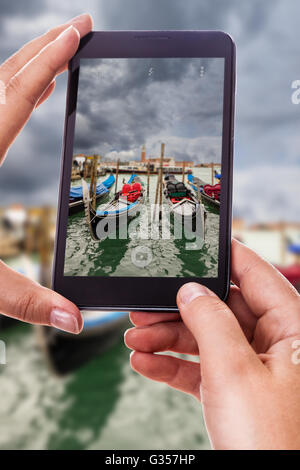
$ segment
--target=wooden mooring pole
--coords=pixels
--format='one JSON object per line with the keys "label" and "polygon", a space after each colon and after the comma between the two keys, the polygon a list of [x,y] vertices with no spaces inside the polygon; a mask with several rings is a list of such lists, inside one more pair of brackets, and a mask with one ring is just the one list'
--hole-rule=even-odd
{"label": "wooden mooring pole", "polygon": [[150,162],[148,162],[147,169],[147,197],[149,198],[150,181]]}
{"label": "wooden mooring pole", "polygon": [[202,201],[202,198],[200,188],[200,184],[201,183],[197,182],[197,198],[199,203],[203,202]]}
{"label": "wooden mooring pole", "polygon": [[115,194],[117,193],[118,179],[119,171],[119,167],[120,159],[117,160],[116,173],[115,189]]}
{"label": "wooden mooring pole", "polygon": [[156,209],[158,202],[158,195],[160,195],[160,208],[159,215],[161,218],[161,214],[162,194],[162,177],[163,163],[165,144],[163,143],[162,142],[161,146],[160,165],[157,172],[157,180],[155,198],[155,203],[154,208],[153,219],[154,221],[156,213]]}
{"label": "wooden mooring pole", "polygon": [[98,155],[94,155],[93,158],[92,170],[90,186],[90,195],[92,198],[92,206],[95,211],[96,209],[96,200],[97,180],[97,173],[98,159]]}
{"label": "wooden mooring pole", "polygon": [[93,194],[93,186],[94,174],[93,170],[94,166],[94,161],[91,162],[90,175],[90,198],[92,198]]}
{"label": "wooden mooring pole", "polygon": [[86,181],[87,176],[88,164],[88,160],[86,156],[85,157],[84,168],[83,177]]}
{"label": "wooden mooring pole", "polygon": [[165,145],[163,142],[161,145],[160,168],[160,197],[159,216],[159,220],[161,220],[162,216],[162,199],[163,181],[163,163],[164,157]]}
{"label": "wooden mooring pole", "polygon": [[182,183],[186,182],[185,181],[185,167],[186,163],[184,160],[182,167]]}
{"label": "wooden mooring pole", "polygon": [[158,201],[159,185],[160,170],[158,168],[157,173],[157,178],[156,187],[155,198],[154,211],[153,216],[153,220],[155,219],[156,209],[156,208]]}

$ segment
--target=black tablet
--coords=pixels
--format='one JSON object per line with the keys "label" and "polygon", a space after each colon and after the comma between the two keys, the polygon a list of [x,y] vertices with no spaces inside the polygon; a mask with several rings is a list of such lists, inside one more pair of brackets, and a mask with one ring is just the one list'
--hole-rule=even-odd
{"label": "black tablet", "polygon": [[93,32],[82,40],[78,51],[70,63],[66,111],[53,282],[54,289],[84,309],[163,311],[176,311],[176,293],[181,285],[190,281],[202,282],[225,300],[229,289],[230,265],[233,131],[235,84],[235,46],[230,36],[222,32],[208,31],[128,31],[124,32]]}

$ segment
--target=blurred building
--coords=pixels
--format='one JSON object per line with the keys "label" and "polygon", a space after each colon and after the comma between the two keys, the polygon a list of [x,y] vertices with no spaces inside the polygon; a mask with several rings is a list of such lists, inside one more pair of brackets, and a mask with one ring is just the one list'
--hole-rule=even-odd
{"label": "blurred building", "polygon": [[274,265],[284,267],[289,266],[295,263],[295,253],[288,248],[292,245],[300,244],[300,222],[282,222],[247,225],[243,219],[233,219],[232,232],[233,236],[244,243]]}
{"label": "blurred building", "polygon": [[51,268],[55,235],[56,209],[52,207],[25,207],[19,204],[10,206],[6,208],[0,208],[0,258],[17,271],[47,286],[50,286]]}

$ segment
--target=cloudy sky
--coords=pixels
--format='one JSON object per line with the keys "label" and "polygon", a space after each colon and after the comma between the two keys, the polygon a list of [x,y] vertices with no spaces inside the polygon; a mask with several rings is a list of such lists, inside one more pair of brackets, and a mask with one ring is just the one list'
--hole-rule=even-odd
{"label": "cloudy sky", "polygon": [[148,157],[160,157],[160,143],[164,141],[166,148],[166,156],[172,156],[177,160],[187,160],[197,162],[220,162],[221,158],[224,68],[224,59],[175,58],[171,59],[132,59],[86,59],[81,61],[74,149],[75,153],[99,153],[105,158],[127,160],[140,158],[142,144],[145,144]]}
{"label": "cloudy sky", "polygon": [[[237,91],[235,145],[234,213],[245,217],[250,221],[276,220],[280,219],[299,220],[300,142],[300,105],[291,104],[291,82],[300,78],[299,52],[300,46],[300,1],[294,0],[177,0],[85,0],[83,9],[93,14],[96,30],[141,29],[220,29],[229,32],[235,39],[237,46]],[[51,203],[56,204],[57,195],[66,85],[66,77],[61,77],[58,81],[56,92],[46,104],[38,110],[12,148],[4,165],[0,171],[0,204],[20,201],[30,204]],[[65,1],[57,0],[26,0],[26,4],[12,0],[0,0],[0,58],[4,59],[24,43],[50,27],[82,12],[82,0]]]}

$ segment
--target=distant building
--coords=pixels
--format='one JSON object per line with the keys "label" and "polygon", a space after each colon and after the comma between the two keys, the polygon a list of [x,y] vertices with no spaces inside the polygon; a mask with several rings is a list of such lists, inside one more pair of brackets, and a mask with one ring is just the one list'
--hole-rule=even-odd
{"label": "distant building", "polygon": [[141,162],[144,163],[146,162],[146,150],[145,145],[142,146],[141,157]]}
{"label": "distant building", "polygon": [[194,166],[197,168],[211,168],[213,166],[215,167],[220,166],[220,163],[215,163],[211,162],[213,163],[199,163]]}
{"label": "distant building", "polygon": [[[177,167],[182,168],[184,165],[186,168],[190,168],[194,167],[194,162],[190,161],[177,161],[173,158],[175,157],[164,157],[163,162],[163,166],[167,167],[169,166],[173,167]],[[154,158],[148,158],[146,161],[153,164],[157,166],[160,165],[160,157],[156,157]]]}
{"label": "distant building", "polygon": [[232,228],[232,232],[233,236],[248,246],[270,262],[275,265],[284,267],[293,264],[295,256],[287,249],[291,244],[300,243],[300,223],[296,222],[282,222],[260,223],[251,225],[247,225],[241,218],[237,219],[233,219]]}

